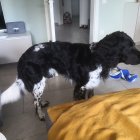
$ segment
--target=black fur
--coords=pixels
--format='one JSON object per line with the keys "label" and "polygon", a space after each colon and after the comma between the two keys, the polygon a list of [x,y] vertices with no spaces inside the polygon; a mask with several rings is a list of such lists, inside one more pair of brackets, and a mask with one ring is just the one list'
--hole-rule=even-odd
{"label": "black fur", "polygon": [[75,44],[64,42],[50,42],[46,43],[42,43],[45,47],[46,48],[39,50],[41,51],[35,52],[34,49],[35,45],[27,50],[22,56],[19,61],[18,66],[18,78],[23,80],[24,83],[28,91],[32,92],[34,84],[39,82],[42,78],[42,76],[47,77],[48,75],[48,71],[51,67],[52,68],[56,69],[58,73],[68,77],[72,79],[77,83],[79,83],[83,85],[88,81],[88,72],[91,70],[96,68],[96,65],[92,66],[90,63],[91,59],[91,52],[89,48],[89,45],[85,44]]}
{"label": "black fur", "polygon": [[26,51],[21,57],[18,63],[18,68],[17,66],[18,74],[18,78],[23,80],[24,83],[26,88],[29,92],[32,92],[34,84],[39,82],[42,78],[43,76],[49,78],[49,72],[48,72],[50,68],[54,68],[58,73],[63,75],[71,79],[80,87],[84,85],[88,82],[89,78],[89,72],[94,70],[100,65],[103,67],[100,77],[104,79],[108,77],[110,69],[114,68],[115,67],[121,62],[134,65],[140,63],[140,52],[135,48],[135,44],[131,38],[126,34],[124,32],[120,32],[118,31],[108,35],[100,41],[98,43],[94,44],[94,47],[91,47],[90,44],[73,43],[63,42],[54,42],[40,43],[45,47],[36,52],[34,51],[35,47],[39,44],[33,46]]}

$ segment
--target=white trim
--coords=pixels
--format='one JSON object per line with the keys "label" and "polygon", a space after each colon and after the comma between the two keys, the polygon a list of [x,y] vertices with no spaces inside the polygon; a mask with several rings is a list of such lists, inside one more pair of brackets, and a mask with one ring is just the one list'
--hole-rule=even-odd
{"label": "white trim", "polygon": [[48,0],[44,0],[45,16],[46,22],[46,28],[47,32],[46,30],[47,34],[47,41],[50,41],[51,40],[51,36],[50,23],[50,18],[49,14],[50,16],[49,11],[49,5]]}
{"label": "white trim", "polygon": [[53,0],[44,0],[45,14],[46,22],[47,36],[47,41],[54,41],[52,42],[56,41],[55,30],[54,14]]}
{"label": "white trim", "polygon": [[50,18],[51,32],[51,37],[53,42],[56,41],[55,31],[55,27],[54,16],[54,9],[53,5],[54,1],[53,0],[49,0],[49,5],[50,17],[52,18]]}
{"label": "white trim", "polygon": [[90,43],[94,42],[98,42],[98,38],[99,28],[99,5],[100,1],[98,0],[91,0],[90,15]]}

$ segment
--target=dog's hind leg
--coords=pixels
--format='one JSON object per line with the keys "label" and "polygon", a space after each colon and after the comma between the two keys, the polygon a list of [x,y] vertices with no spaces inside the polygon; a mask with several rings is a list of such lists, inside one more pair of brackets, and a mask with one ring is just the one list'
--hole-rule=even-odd
{"label": "dog's hind leg", "polygon": [[40,108],[49,104],[49,102],[45,101],[47,102],[43,102],[41,98],[42,97],[45,86],[45,83],[46,79],[44,76],[41,81],[38,83],[34,85],[33,91],[34,99],[34,103],[36,110],[36,111],[38,115],[40,120],[45,120],[45,113],[43,113],[42,109]]}

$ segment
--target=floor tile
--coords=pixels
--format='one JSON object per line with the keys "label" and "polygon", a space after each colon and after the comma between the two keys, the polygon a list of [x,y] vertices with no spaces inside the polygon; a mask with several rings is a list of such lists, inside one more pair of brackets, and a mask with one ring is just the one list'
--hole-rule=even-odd
{"label": "floor tile", "polygon": [[52,91],[60,89],[65,89],[74,87],[72,86],[74,85],[70,83],[72,82],[68,79],[60,75],[58,76],[50,79],[45,83],[49,86],[46,87],[46,91]]}
{"label": "floor tile", "polygon": [[106,79],[108,80],[102,81],[101,82],[99,86],[95,88],[95,94],[100,94],[112,92],[117,91],[124,90],[127,88],[123,85],[122,84],[121,78],[120,80],[116,80],[111,78]]}
{"label": "floor tile", "polygon": [[3,135],[4,133],[8,140],[22,139],[34,136],[34,135],[38,135],[42,133],[46,133],[46,126],[45,122],[41,122],[38,118],[38,117],[35,113],[34,111],[26,113],[19,115],[15,116],[17,117],[12,117],[8,116],[5,118],[4,119],[4,125],[2,129]]}
{"label": "floor tile", "polygon": [[48,92],[47,96],[48,96],[47,100],[48,99],[50,103],[50,106],[56,105],[57,104],[69,102],[73,101],[73,88],[66,88],[68,89],[63,89],[50,92]]}
{"label": "floor tile", "polygon": [[29,137],[26,138],[26,137],[22,140],[47,140],[47,134],[46,133],[43,133]]}

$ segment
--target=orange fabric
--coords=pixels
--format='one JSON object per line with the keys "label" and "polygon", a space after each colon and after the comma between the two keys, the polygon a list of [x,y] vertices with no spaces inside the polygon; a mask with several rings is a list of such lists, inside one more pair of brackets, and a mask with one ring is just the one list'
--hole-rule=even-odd
{"label": "orange fabric", "polygon": [[48,112],[50,117],[53,122],[53,124],[48,134],[48,140],[140,140],[140,89],[130,89],[128,90],[122,91],[110,94],[102,95],[95,96],[88,100],[87,101],[75,102],[62,105],[58,105],[54,107],[48,109]]}

